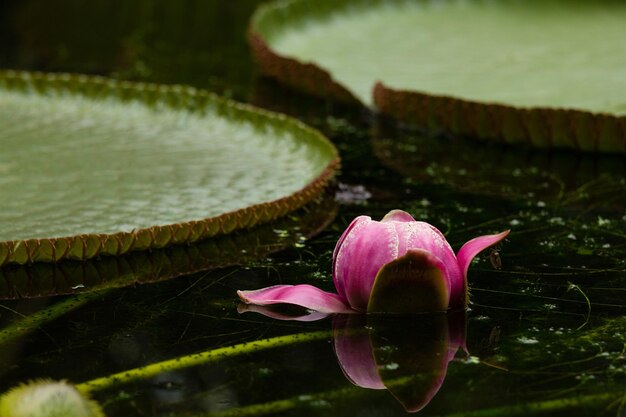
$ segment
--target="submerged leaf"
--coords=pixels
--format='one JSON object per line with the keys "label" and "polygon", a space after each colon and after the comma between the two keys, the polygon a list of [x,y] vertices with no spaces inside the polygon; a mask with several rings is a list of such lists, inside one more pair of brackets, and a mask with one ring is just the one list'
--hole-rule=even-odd
{"label": "submerged leaf", "polygon": [[0,144],[3,150],[0,160],[0,193],[3,199],[3,209],[0,213],[0,264],[92,258],[100,254],[119,255],[135,250],[161,247],[175,243],[187,243],[267,222],[299,208],[317,196],[331,177],[338,162],[337,150],[319,133],[291,119],[231,102],[192,88],[123,82],[75,75],[57,75],[0,71]]}

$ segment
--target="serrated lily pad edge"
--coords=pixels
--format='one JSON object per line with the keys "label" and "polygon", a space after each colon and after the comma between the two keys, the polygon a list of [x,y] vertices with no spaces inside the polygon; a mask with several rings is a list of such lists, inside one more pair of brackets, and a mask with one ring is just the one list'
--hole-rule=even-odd
{"label": "serrated lily pad edge", "polygon": [[413,125],[422,126],[434,131],[442,131],[462,136],[475,137],[491,141],[512,144],[521,144],[537,148],[571,149],[584,152],[617,153],[626,154],[626,116],[622,116],[571,109],[534,107],[530,108],[518,107],[495,103],[476,102],[448,96],[440,96],[414,91],[392,89],[379,82],[374,86],[374,103],[379,111],[396,119]]}
{"label": "serrated lily pad edge", "polygon": [[[292,245],[298,241],[303,233],[307,238],[317,235],[335,219],[338,208],[330,192],[323,192],[321,198],[307,204],[303,207],[269,225],[260,225],[251,231],[238,231],[230,234],[209,239],[199,243],[187,245],[173,245],[163,248],[146,251],[137,251],[118,256],[109,256],[88,260],[66,260],[56,263],[41,262],[24,265],[11,264],[0,269],[0,300],[43,297],[84,293],[126,287],[131,285],[156,283],[195,273],[242,264],[263,257]],[[284,237],[272,232],[274,228],[287,229],[296,224],[300,226],[298,233]],[[241,254],[241,249],[246,249],[245,253]]]}
{"label": "serrated lily pad edge", "polygon": [[[437,131],[502,143],[526,145],[533,148],[558,149],[570,149],[586,152],[615,153],[626,154],[626,117],[607,113],[598,113],[570,108],[522,107],[496,103],[474,101],[456,97],[435,95],[423,92],[390,88],[379,82],[372,86],[374,104],[378,112],[405,123]],[[323,17],[346,8],[365,6],[373,7],[384,2],[377,0],[318,0],[314,2],[303,0],[279,0],[259,7],[251,19],[248,37],[253,55],[262,73],[283,83],[307,93],[336,101],[364,106],[347,88],[334,80],[331,73],[313,63],[305,63],[293,58],[281,55],[272,49],[264,35],[273,25],[275,30],[285,23],[291,25],[308,17]],[[400,4],[407,0],[394,0]]]}
{"label": "serrated lily pad edge", "polygon": [[302,207],[319,196],[334,176],[340,164],[339,154],[333,144],[318,131],[290,117],[232,101],[209,92],[191,87],[178,85],[164,85],[115,80],[97,76],[61,73],[57,74],[4,70],[0,70],[0,88],[31,88],[40,91],[64,89],[73,92],[108,97],[112,94],[123,100],[139,99],[147,103],[160,100],[175,108],[184,108],[198,111],[212,106],[218,114],[233,119],[242,118],[255,124],[270,123],[283,129],[296,132],[298,137],[315,143],[329,152],[331,158],[319,175],[298,191],[277,200],[258,204],[216,216],[181,223],[136,229],[130,232],[120,232],[112,234],[86,234],[64,237],[5,241],[0,242],[0,266],[8,264],[23,264],[37,262],[57,262],[65,259],[86,260],[102,255],[118,256],[133,251],[161,248],[172,244],[186,244],[270,222]]}
{"label": "serrated lily pad edge", "polygon": [[308,94],[352,105],[363,106],[360,100],[345,87],[333,79],[332,75],[326,70],[314,63],[302,62],[297,59],[281,55],[270,47],[263,34],[263,26],[267,28],[287,22],[293,23],[293,19],[306,19],[306,13],[311,12],[313,7],[320,9],[319,14],[331,13],[333,4],[337,7],[349,4],[346,0],[337,0],[333,3],[323,1],[310,2],[288,0],[271,2],[259,6],[252,16],[248,31],[248,40],[253,58],[262,74]]}

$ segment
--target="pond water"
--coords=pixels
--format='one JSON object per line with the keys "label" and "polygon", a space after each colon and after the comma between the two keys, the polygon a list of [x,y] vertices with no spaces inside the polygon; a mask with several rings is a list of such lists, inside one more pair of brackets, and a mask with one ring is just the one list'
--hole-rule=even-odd
{"label": "pond water", "polygon": [[[194,246],[57,266],[0,268],[0,289],[5,300],[0,302],[0,391],[37,378],[65,379],[86,388],[110,416],[206,416],[221,415],[401,416],[410,411],[430,416],[486,416],[507,415],[624,416],[626,410],[626,166],[623,156],[598,156],[561,152],[542,152],[492,145],[400,128],[361,109],[349,108],[301,95],[257,75],[246,47],[245,32],[249,16],[260,1],[186,1],[165,3],[145,1],[80,2],[27,0],[0,2],[0,68],[91,73],[126,79],[189,84],[294,116],[321,130],[337,144],[342,156],[342,171],[323,201],[274,224]],[[350,318],[340,316],[313,322],[280,321],[252,312],[239,313],[235,290],[306,282],[332,291],[331,258],[338,237],[353,218],[364,213],[376,219],[398,207],[440,228],[455,249],[474,236],[512,229],[497,253],[486,251],[472,264],[469,274],[471,302],[466,315]],[[353,359],[358,354],[370,357],[370,364]]]}

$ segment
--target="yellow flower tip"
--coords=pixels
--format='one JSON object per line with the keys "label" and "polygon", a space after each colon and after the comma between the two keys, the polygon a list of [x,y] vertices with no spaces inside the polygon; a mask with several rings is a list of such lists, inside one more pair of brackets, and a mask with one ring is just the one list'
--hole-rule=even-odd
{"label": "yellow flower tip", "polygon": [[0,396],[0,416],[7,417],[106,417],[99,405],[80,392],[72,385],[64,381],[38,380],[26,383],[12,389]]}

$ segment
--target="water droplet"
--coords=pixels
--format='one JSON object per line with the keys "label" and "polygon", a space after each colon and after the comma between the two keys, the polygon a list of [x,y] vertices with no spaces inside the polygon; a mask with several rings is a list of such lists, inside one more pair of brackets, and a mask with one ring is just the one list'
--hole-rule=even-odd
{"label": "water droplet", "polygon": [[390,362],[392,363],[385,364],[383,367],[383,369],[388,370],[395,370],[399,368],[399,364],[394,362]]}
{"label": "water droplet", "polygon": [[287,230],[277,229],[273,229],[273,231],[277,236],[282,237],[287,237],[289,236],[289,232]]}
{"label": "water droplet", "polygon": [[265,368],[259,368],[258,371],[259,375],[270,375],[272,374],[272,370],[264,367]]}
{"label": "water droplet", "polygon": [[538,340],[534,338],[530,338],[523,336],[522,337],[518,337],[517,340],[519,343],[526,344],[536,344],[540,342]]}

